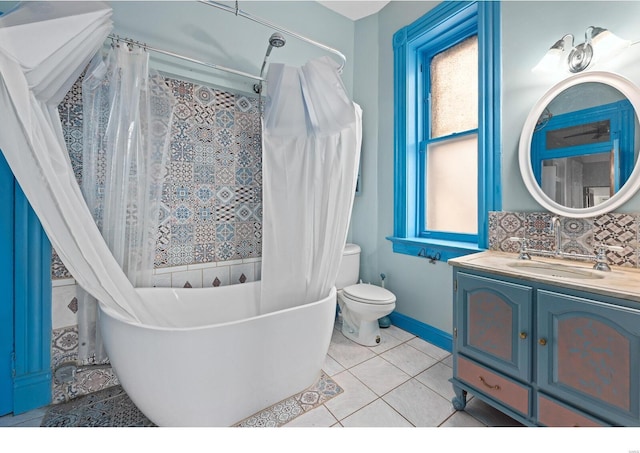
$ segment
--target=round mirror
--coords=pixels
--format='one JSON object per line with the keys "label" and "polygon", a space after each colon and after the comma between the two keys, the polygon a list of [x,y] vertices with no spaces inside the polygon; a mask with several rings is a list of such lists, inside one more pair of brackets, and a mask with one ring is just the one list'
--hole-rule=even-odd
{"label": "round mirror", "polygon": [[640,90],[628,80],[616,74],[603,72],[589,72],[575,75],[562,81],[554,86],[538,101],[529,114],[522,131],[519,147],[519,165],[525,185],[531,194],[543,207],[556,214],[568,217],[591,217],[608,212],[620,206],[634,195],[640,185],[640,166],[636,165],[640,143],[640,127],[636,112],[640,111]]}

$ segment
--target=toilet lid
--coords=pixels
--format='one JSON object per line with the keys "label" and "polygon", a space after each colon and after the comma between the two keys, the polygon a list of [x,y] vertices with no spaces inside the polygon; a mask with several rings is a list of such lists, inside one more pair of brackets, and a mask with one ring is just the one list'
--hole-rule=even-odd
{"label": "toilet lid", "polygon": [[384,288],[375,285],[360,283],[343,288],[343,292],[348,298],[361,303],[378,304],[389,304],[395,302],[396,299],[394,294]]}

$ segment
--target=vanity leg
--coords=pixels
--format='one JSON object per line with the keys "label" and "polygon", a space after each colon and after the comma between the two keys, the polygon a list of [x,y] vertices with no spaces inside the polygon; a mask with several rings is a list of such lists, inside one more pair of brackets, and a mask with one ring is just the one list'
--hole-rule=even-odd
{"label": "vanity leg", "polygon": [[466,407],[466,403],[467,391],[460,388],[454,384],[453,387],[456,396],[452,400],[452,402],[454,409],[459,411],[464,409]]}

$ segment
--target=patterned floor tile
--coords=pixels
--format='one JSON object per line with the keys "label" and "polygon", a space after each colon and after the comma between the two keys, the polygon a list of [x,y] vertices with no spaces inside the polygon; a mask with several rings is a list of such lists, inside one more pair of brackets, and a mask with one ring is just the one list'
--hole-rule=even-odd
{"label": "patterned floor tile", "polygon": [[40,426],[47,427],[121,427],[154,426],[134,405],[120,386],[113,387],[78,398],[67,403],[54,405],[49,408],[42,421]]}
{"label": "patterned floor tile", "polygon": [[[115,386],[76,398],[66,403],[57,404],[50,406],[42,420],[40,426],[45,427],[150,427],[155,426],[134,404],[124,391],[120,385]],[[343,392],[342,388],[323,372],[315,384],[306,390],[273,405],[235,425],[239,427],[276,427],[284,425],[299,416],[323,404]]]}

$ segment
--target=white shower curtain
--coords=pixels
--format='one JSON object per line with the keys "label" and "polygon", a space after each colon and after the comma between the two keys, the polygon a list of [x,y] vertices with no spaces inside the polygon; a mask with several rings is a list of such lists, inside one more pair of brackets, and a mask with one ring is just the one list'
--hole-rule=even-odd
{"label": "white shower curtain", "polygon": [[[145,309],[138,294],[107,246],[86,204],[74,175],[65,144],[57,106],[103,43],[112,28],[110,7],[100,2],[23,2],[0,18],[0,148],[60,258],[79,284],[100,301],[103,308],[126,319],[170,327],[173,322]],[[268,97],[264,121],[264,164],[263,296],[267,311],[289,307],[320,299],[334,285],[346,238],[355,187],[361,140],[361,110],[348,99],[334,63],[330,58],[321,58],[298,70],[274,64],[269,70]]]}
{"label": "white shower curtain", "polygon": [[335,283],[347,236],[354,197],[361,146],[361,108],[349,99],[337,70],[338,65],[327,56],[309,62],[301,68],[288,67],[281,64],[271,64],[267,76],[267,97],[263,122],[263,225],[262,298],[263,312],[288,308],[325,298]]}
{"label": "white shower curtain", "polygon": [[103,43],[112,28],[111,10],[106,4],[98,2],[23,2],[0,18],[0,147],[11,169],[38,217],[53,246],[68,269],[81,286],[100,301],[106,309],[131,320],[171,325],[171,320],[157,319],[157,314],[145,310],[136,291],[107,246],[86,204],[74,175],[64,140],[57,106]]}
{"label": "white shower curtain", "polygon": [[[156,71],[149,69],[149,54],[139,47],[113,46],[103,60],[101,55],[96,56],[90,64],[82,83],[83,113],[83,149],[82,192],[109,248],[131,283],[136,287],[152,287],[160,206],[167,161],[172,117],[175,100],[163,77]],[[97,300],[86,291],[78,289],[79,359],[84,362],[92,360],[102,363],[106,358],[97,321]]]}

